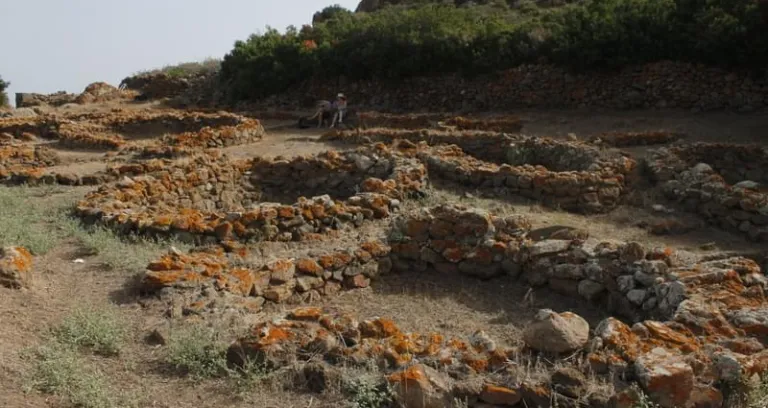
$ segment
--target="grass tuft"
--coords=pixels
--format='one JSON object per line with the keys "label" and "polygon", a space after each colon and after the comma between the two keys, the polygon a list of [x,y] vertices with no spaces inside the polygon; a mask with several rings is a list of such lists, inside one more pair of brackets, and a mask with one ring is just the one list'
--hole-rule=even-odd
{"label": "grass tuft", "polygon": [[59,343],[76,348],[90,349],[95,353],[107,356],[119,354],[122,345],[126,334],[126,330],[117,313],[110,309],[103,309],[99,310],[87,308],[81,308],[76,310],[65,319],[62,324],[53,330],[54,337]]}
{"label": "grass tuft", "polygon": [[219,342],[215,332],[198,326],[193,327],[171,334],[166,362],[181,374],[186,375],[195,380],[199,380],[224,376],[228,372],[226,362],[225,349]]}
{"label": "grass tuft", "polygon": [[388,384],[379,382],[364,378],[357,378],[346,384],[346,391],[350,396],[350,400],[355,408],[383,408],[391,406],[393,399],[392,391]]}
{"label": "grass tuft", "polygon": [[32,374],[29,383],[30,388],[45,393],[57,396],[71,405],[84,408],[112,408],[118,406],[111,393],[106,378],[101,372],[87,369],[88,365],[71,347],[57,343],[52,343],[39,348],[33,353],[34,363]]}

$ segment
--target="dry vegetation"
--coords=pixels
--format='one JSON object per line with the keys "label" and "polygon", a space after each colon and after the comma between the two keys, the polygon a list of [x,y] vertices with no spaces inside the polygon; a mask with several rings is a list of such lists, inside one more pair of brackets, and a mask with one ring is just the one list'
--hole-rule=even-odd
{"label": "dry vegetation", "polygon": [[[0,121],[0,132],[12,135],[2,146],[28,153],[0,156],[0,247],[23,246],[33,254],[32,284],[17,290],[0,286],[0,379],[0,398],[6,406],[149,407],[341,407],[379,408],[395,406],[398,395],[395,367],[378,365],[374,354],[362,365],[340,358],[330,366],[322,352],[247,360],[233,365],[231,344],[254,335],[253,326],[275,331],[270,322],[297,308],[296,302],[366,319],[392,318],[404,336],[431,333],[462,339],[480,330],[501,346],[515,349],[501,370],[483,375],[485,381],[515,378],[530,384],[548,384],[553,372],[586,365],[586,353],[559,357],[526,349],[523,334],[540,308],[575,312],[593,327],[612,313],[603,306],[566,296],[548,287],[529,289],[528,282],[505,275],[482,281],[465,274],[438,274],[429,268],[401,273],[374,273],[340,277],[337,290],[319,289],[337,260],[352,251],[360,259],[379,261],[390,256],[371,242],[391,240],[393,254],[401,253],[394,236],[398,220],[449,203],[484,210],[501,219],[525,219],[533,225],[530,237],[543,230],[580,230],[597,239],[638,242],[645,248],[674,248],[687,260],[728,252],[755,254],[765,250],[765,241],[753,241],[745,231],[710,223],[669,201],[638,168],[629,167],[616,202],[601,193],[600,212],[565,211],[592,201],[571,202],[566,194],[553,202],[527,194],[522,185],[495,185],[481,181],[504,168],[507,157],[470,143],[449,155],[439,140],[480,140],[480,135],[522,126],[516,118],[454,118],[425,133],[431,146],[408,143],[372,146],[376,138],[402,139],[403,130],[378,129],[346,139],[344,132],[320,138],[320,131],[279,128],[285,122],[259,121],[241,116],[130,109],[121,111],[65,114],[71,122],[51,135],[48,116]],[[593,141],[612,131],[637,132],[623,138],[612,132],[613,143],[624,146],[646,133],[663,146],[678,137],[664,137],[639,119],[616,129],[609,123],[588,129],[588,123],[606,118],[570,118],[567,124],[538,115],[524,125],[535,133],[569,134],[575,127],[584,143],[560,139],[532,146],[516,178],[564,166],[589,179],[593,173],[611,181],[621,158]],[[293,258],[304,273],[314,261],[321,270],[301,291],[280,292],[288,283],[266,287],[263,295],[251,296],[254,285],[238,296],[236,272],[283,274],[278,260]],[[598,408],[598,396],[638,394],[632,408],[655,407],[648,395],[590,371],[578,400]],[[766,406],[766,385],[753,383],[743,385],[723,406],[753,408]],[[689,117],[669,115],[665,120],[687,134],[684,144],[697,139]],[[689,226],[682,234],[658,235],[652,226],[673,221]],[[90,150],[81,152],[64,143],[67,128],[84,130],[77,134]],[[465,393],[444,404],[459,407],[479,406],[477,394]],[[457,165],[466,178],[437,177],[437,166]],[[573,161],[550,162],[534,154],[539,147],[569,158]],[[255,212],[275,211],[273,218],[257,218],[261,236],[244,219]],[[167,278],[179,271],[198,274],[212,284]],[[98,134],[108,132],[123,141],[117,149],[98,143]],[[329,193],[335,201],[302,201],[298,196]],[[655,146],[629,147],[635,161]],[[149,274],[162,282],[160,289],[146,285]],[[280,197],[283,205],[270,207],[263,201]],[[743,117],[744,124],[764,120],[756,115]],[[337,218],[326,226],[320,212]],[[199,180],[201,168],[216,177]],[[103,211],[87,217],[83,208]],[[219,264],[199,262],[195,259],[218,259]],[[157,123],[175,123],[157,131]],[[508,243],[519,238],[493,238]],[[44,157],[57,156],[56,166]],[[335,148],[339,153],[317,154]],[[373,337],[365,341],[390,341]]]}

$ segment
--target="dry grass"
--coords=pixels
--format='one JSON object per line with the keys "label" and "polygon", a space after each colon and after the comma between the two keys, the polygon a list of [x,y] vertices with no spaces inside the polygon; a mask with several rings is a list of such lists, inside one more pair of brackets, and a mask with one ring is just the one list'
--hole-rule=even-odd
{"label": "dry grass", "polygon": [[109,377],[89,361],[86,354],[90,352],[106,356],[116,356],[120,350],[126,331],[123,323],[117,313],[110,309],[76,309],[72,314],[66,317],[62,323],[50,331],[50,335],[44,344],[32,350],[27,350],[22,354],[31,362],[32,368],[27,377],[27,390],[34,390],[51,395],[74,406],[85,408],[109,408],[135,406],[129,396],[113,388]]}

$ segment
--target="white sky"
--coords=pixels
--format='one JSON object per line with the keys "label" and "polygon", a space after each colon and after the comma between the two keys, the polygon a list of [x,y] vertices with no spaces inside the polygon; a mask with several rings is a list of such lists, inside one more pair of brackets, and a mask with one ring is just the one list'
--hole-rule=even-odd
{"label": "white sky", "polygon": [[0,77],[12,83],[8,93],[13,103],[15,92],[52,93],[61,90],[74,93],[80,93],[90,82],[103,81],[116,85],[125,77],[138,71],[181,62],[201,60],[210,57],[220,58],[231,50],[236,40],[244,40],[252,33],[262,31],[268,25],[282,31],[289,25],[310,24],[313,13],[331,4],[339,4],[353,11],[360,0],[132,0],[127,2],[112,0],[0,0]]}

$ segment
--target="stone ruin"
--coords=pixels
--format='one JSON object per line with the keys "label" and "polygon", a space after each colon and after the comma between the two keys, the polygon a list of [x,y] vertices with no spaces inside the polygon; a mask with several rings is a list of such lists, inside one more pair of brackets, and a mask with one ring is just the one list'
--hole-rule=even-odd
{"label": "stone ruin", "polygon": [[87,86],[81,94],[72,94],[61,91],[47,95],[35,93],[17,93],[15,97],[16,108],[50,106],[57,107],[69,104],[77,104],[81,105],[93,103],[101,103],[121,99],[129,99],[135,97],[135,92],[122,90],[115,87],[104,82],[95,82]]}
{"label": "stone ruin", "polygon": [[[117,169],[124,177],[119,183],[107,185],[88,195],[77,208],[77,213],[90,222],[98,222],[117,227],[122,231],[156,235],[169,235],[186,242],[215,242],[229,240],[251,241],[272,240],[284,241],[301,240],[308,236],[348,224],[359,225],[363,220],[387,217],[392,209],[399,206],[400,200],[421,190],[426,177],[425,169],[418,161],[397,156],[384,146],[380,145],[344,153],[329,152],[315,157],[299,157],[290,161],[260,159],[231,161],[213,154],[196,156],[185,163],[164,164],[160,161],[149,162],[158,164],[155,168],[126,164]],[[304,182],[284,204],[271,200],[273,195],[296,182],[296,175],[305,174]],[[305,198],[302,194],[317,193],[318,183],[334,186],[339,194],[334,198],[328,195]]]}
{"label": "stone ruin", "polygon": [[724,229],[745,234],[751,241],[768,241],[768,149],[758,146],[696,143],[694,144],[662,148],[654,152],[648,160],[648,165],[651,175],[659,185],[666,197],[680,205],[687,211],[701,215],[709,222]]}
{"label": "stone ruin", "polygon": [[[768,370],[765,275],[756,261],[740,255],[698,259],[670,248],[597,239],[579,231],[540,233],[525,216],[497,214],[448,204],[402,212],[403,203],[424,197],[434,181],[469,187],[497,196],[521,196],[576,213],[607,213],[626,198],[641,170],[648,170],[661,191],[687,209],[723,227],[739,230],[756,240],[763,240],[767,157],[764,149],[729,145],[679,144],[654,150],[641,166],[627,154],[609,147],[666,144],[685,137],[673,132],[606,134],[585,142],[520,136],[518,119],[436,118],[437,125],[418,130],[379,128],[329,132],[320,139],[346,148],[309,156],[233,160],[216,149],[260,140],[265,130],[259,121],[226,113],[117,111],[108,113],[0,119],[0,179],[8,183],[100,185],[78,204],[74,213],[87,223],[98,223],[123,233],[175,239],[198,246],[186,253],[174,249],[149,264],[140,284],[142,291],[172,305],[170,316],[208,316],[227,310],[252,313],[270,308],[313,303],[345,291],[366,288],[389,275],[427,274],[513,282],[535,291],[543,288],[590,304],[612,315],[593,325],[573,313],[541,309],[523,334],[523,344],[503,347],[481,330],[465,338],[451,338],[441,333],[410,333],[387,317],[359,317],[322,307],[302,306],[287,313],[282,320],[260,322],[229,348],[228,359],[233,366],[256,360],[275,370],[304,360],[305,374],[323,383],[340,366],[378,366],[400,402],[414,406],[444,407],[457,398],[475,406],[634,407],[642,390],[663,407],[722,407],[732,387]],[[60,159],[39,138],[64,145],[116,151],[104,172],[73,177],[45,171]],[[330,242],[356,230],[360,242],[341,249],[309,250],[315,241]],[[27,275],[3,265],[0,256],[0,282],[17,287],[28,285]],[[304,249],[265,257],[258,244],[290,241]],[[551,376],[531,378],[519,367],[541,365]],[[614,388],[611,392],[589,388],[595,379]],[[387,239],[364,231],[386,225]],[[426,116],[412,115],[401,122],[420,123]]]}
{"label": "stone ruin", "polygon": [[[532,287],[548,286],[554,291],[602,306],[622,319],[608,317],[593,327],[577,315],[541,310],[523,335],[524,346],[502,347],[481,330],[464,339],[449,338],[439,333],[403,332],[392,319],[381,317],[366,319],[317,307],[302,307],[289,312],[284,319],[259,323],[248,334],[231,345],[227,359],[234,365],[257,361],[275,370],[314,356],[325,376],[336,366],[379,366],[402,403],[414,398],[412,392],[433,400],[432,404],[407,406],[445,406],[456,398],[498,406],[631,407],[640,396],[630,384],[637,383],[661,407],[721,407],[727,387],[768,369],[765,287],[768,281],[755,261],[743,257],[690,261],[668,248],[647,248],[635,242],[600,241],[592,238],[533,240],[530,221],[521,216],[498,217],[481,210],[445,204],[410,215],[396,216],[388,243],[368,241],[357,248],[311,257],[256,262],[246,247],[233,246],[184,254],[175,251],[150,264],[143,281],[145,290],[167,296],[178,291],[185,294],[181,314],[203,314],[217,308],[240,307],[252,312],[260,310],[267,303],[301,304],[336,294],[339,290],[364,288],[387,274],[462,274],[480,279],[517,280]],[[534,380],[525,376],[515,367],[539,360],[541,356],[567,356],[577,363],[554,369],[551,378]],[[623,385],[613,395],[586,390],[587,377]]]}
{"label": "stone ruin", "polygon": [[[138,154],[142,159],[161,158],[179,158],[195,154],[202,150],[258,142],[264,136],[264,128],[258,120],[227,113],[209,114],[168,111],[144,111],[128,112],[118,110],[108,113],[92,113],[61,115],[41,115],[0,119],[0,182],[15,184],[43,184],[92,185],[117,180],[122,173],[116,168],[91,174],[58,173],[46,169],[59,163],[58,154],[50,147],[96,151],[113,151],[123,154]],[[132,167],[157,166],[157,162],[139,161]]]}

